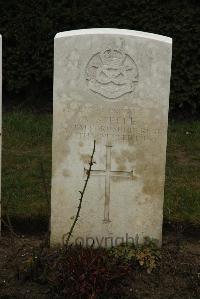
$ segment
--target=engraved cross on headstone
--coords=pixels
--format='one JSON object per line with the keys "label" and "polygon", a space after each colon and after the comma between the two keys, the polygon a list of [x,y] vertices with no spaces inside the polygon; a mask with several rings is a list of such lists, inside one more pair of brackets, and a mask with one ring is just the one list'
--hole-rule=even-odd
{"label": "engraved cross on headstone", "polygon": [[113,177],[123,177],[132,178],[133,176],[133,171],[112,171],[111,168],[111,147],[113,146],[107,145],[106,146],[106,166],[105,170],[91,170],[91,171],[90,175],[94,175],[99,176],[97,175],[104,176],[105,176],[105,194],[104,213],[104,222],[110,222],[109,213],[110,194],[110,178]]}

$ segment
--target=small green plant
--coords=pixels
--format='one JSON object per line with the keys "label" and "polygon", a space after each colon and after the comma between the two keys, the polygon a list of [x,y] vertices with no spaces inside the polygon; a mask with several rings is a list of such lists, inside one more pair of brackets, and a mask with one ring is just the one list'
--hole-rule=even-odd
{"label": "small green plant", "polygon": [[135,269],[138,272],[145,270],[149,274],[158,267],[160,258],[160,252],[154,241],[147,239],[143,245],[124,244],[108,249],[98,248],[96,249],[92,247],[86,248],[82,246],[74,246],[70,245],[57,249],[50,249],[44,248],[39,250],[35,250],[31,258],[26,261],[21,269],[22,273],[19,273],[19,277],[40,283],[48,285],[53,296],[61,298],[81,299],[125,298],[125,291],[124,287],[128,278]]}
{"label": "small green plant", "polygon": [[131,266],[138,266],[138,265],[147,270],[147,273],[151,273],[159,264],[160,258],[160,251],[158,247],[156,246],[156,242],[153,240],[148,239],[150,238],[145,238],[145,242],[142,244],[135,244],[137,245],[131,244],[123,244],[116,247],[113,247],[110,251],[110,255],[115,258],[115,259],[120,260],[125,262]]}

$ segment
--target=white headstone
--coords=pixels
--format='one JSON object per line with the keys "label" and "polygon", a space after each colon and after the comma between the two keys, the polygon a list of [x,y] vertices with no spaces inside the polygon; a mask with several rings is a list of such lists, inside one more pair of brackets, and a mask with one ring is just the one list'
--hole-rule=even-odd
{"label": "white headstone", "polygon": [[[1,154],[2,144],[2,37],[0,34],[0,218],[1,216],[1,160],[2,152]],[[0,221],[0,235],[1,233],[1,219]]]}
{"label": "white headstone", "polygon": [[168,114],[170,83],[172,40],[168,37],[147,33],[129,30],[113,29],[87,29],[58,33],[55,38],[54,71],[53,159],[51,214],[51,244],[62,243],[66,237],[74,220],[79,202],[80,192],[83,188],[86,177],[86,170],[92,153],[94,140],[96,140],[95,162],[84,197],[79,219],[76,225],[71,238],[71,243],[81,243],[89,246],[94,240],[94,245],[109,246],[139,238],[139,242],[143,242],[143,237],[155,238],[161,245],[162,235],[163,204]]}

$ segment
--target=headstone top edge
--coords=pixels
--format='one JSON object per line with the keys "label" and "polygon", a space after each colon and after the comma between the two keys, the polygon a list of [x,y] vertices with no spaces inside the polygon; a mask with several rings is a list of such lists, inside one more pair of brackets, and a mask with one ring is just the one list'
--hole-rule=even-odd
{"label": "headstone top edge", "polygon": [[67,37],[82,35],[103,34],[121,35],[137,37],[146,38],[154,40],[161,41],[171,44],[172,44],[172,38],[165,36],[151,33],[126,29],[106,28],[92,28],[90,29],[86,29],[72,30],[68,31],[60,32],[56,34],[54,39],[57,39]]}

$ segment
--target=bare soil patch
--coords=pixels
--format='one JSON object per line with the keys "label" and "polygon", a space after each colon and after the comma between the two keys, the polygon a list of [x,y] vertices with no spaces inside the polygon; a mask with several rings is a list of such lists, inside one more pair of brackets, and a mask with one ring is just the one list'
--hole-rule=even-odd
{"label": "bare soil patch", "polygon": [[[174,229],[165,228],[163,240],[163,245],[161,253],[162,257],[159,267],[149,274],[143,269],[133,269],[132,273],[122,283],[123,297],[117,297],[112,299],[122,298],[125,299],[132,298],[140,299],[150,298],[154,299],[169,298],[195,299],[200,298],[200,242],[198,236],[198,230],[194,231],[181,232]],[[20,238],[13,238],[6,232],[0,239],[0,298],[8,299],[23,298],[36,298],[42,299],[51,298],[62,298],[56,297],[51,292],[50,286],[46,284],[42,284],[21,279],[20,274],[20,269],[33,256],[34,249],[43,246],[45,235],[37,236],[20,236]],[[71,298],[68,296],[63,298]]]}

